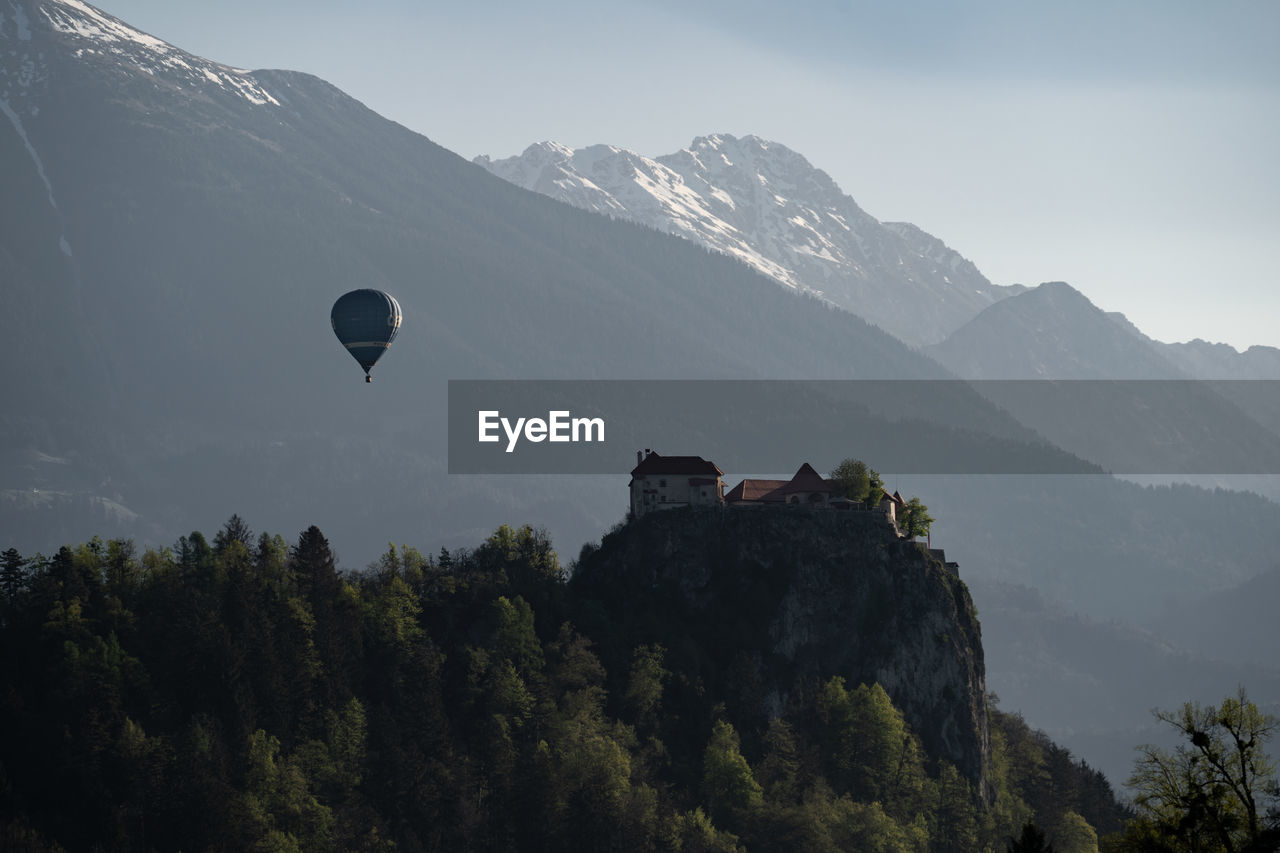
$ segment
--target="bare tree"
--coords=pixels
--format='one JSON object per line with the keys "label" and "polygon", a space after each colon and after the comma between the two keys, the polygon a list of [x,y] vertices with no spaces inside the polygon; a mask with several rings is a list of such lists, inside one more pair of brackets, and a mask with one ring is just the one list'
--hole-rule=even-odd
{"label": "bare tree", "polygon": [[1142,819],[1143,831],[1167,839],[1170,849],[1240,851],[1272,848],[1265,846],[1280,830],[1263,809],[1277,800],[1276,768],[1263,749],[1266,742],[1276,733],[1280,720],[1259,710],[1241,687],[1235,697],[1227,697],[1218,707],[1185,702],[1178,711],[1154,711],[1156,718],[1180,731],[1187,740],[1170,752],[1148,744],[1139,748],[1140,755],[1128,783],[1136,792],[1134,802]]}

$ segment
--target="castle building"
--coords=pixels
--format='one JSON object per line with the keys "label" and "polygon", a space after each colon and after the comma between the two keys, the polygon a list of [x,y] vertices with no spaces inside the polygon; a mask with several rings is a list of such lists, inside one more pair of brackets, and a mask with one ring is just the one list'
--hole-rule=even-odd
{"label": "castle building", "polygon": [[[631,516],[638,519],[650,511],[690,506],[726,506],[745,509],[770,506],[802,506],[843,510],[862,510],[867,508],[863,502],[851,500],[839,494],[835,484],[822,476],[806,461],[790,480],[744,479],[726,493],[722,471],[714,463],[699,456],[663,456],[648,449],[637,452],[637,466],[631,471],[630,492]],[[899,493],[881,489],[881,499],[875,508],[884,514],[895,529],[906,505]]]}
{"label": "castle building", "polygon": [[662,456],[648,449],[637,452],[637,465],[631,472],[630,491],[631,513],[636,519],[651,511],[688,506],[714,506],[724,503],[724,489],[723,472],[714,463],[699,456]]}
{"label": "castle building", "polygon": [[[864,509],[864,504],[838,495],[835,485],[820,475],[806,461],[790,480],[745,479],[725,494],[724,501],[726,505],[737,508],[777,505],[803,505],[815,507],[827,507],[838,510]],[[898,492],[890,493],[882,488],[880,500],[875,508],[884,513],[894,525],[907,505]]]}
{"label": "castle building", "polygon": [[896,526],[898,517],[906,510],[906,502],[896,490],[891,494],[886,490],[882,488],[881,491],[882,495],[878,508],[885,513]]}
{"label": "castle building", "polygon": [[725,495],[725,504],[737,506],[746,506],[776,504],[801,504],[813,506],[827,506],[831,501],[833,486],[806,462],[798,470],[790,480],[745,479]]}

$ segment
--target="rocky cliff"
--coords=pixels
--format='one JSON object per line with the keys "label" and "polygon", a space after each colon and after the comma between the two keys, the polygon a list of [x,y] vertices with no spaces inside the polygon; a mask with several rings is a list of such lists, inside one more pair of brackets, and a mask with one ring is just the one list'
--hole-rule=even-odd
{"label": "rocky cliff", "polygon": [[981,791],[986,792],[989,745],[981,631],[970,596],[954,565],[943,562],[940,553],[900,538],[880,513],[780,508],[716,509],[655,512],[608,535],[598,550],[583,552],[572,582],[597,619],[607,619],[628,650],[642,643],[660,643],[696,670],[696,689],[721,700],[742,729],[759,728],[833,676],[842,676],[849,685],[877,682],[884,687],[932,756],[952,763]]}

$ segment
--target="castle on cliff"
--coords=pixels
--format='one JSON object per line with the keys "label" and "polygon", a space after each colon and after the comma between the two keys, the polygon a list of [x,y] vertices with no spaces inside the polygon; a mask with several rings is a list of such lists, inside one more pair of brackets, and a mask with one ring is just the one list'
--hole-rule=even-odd
{"label": "castle on cliff", "polygon": [[[664,456],[647,449],[637,452],[637,466],[632,469],[629,487],[631,514],[636,519],[652,511],[689,506],[724,506],[746,509],[773,506],[802,506],[850,511],[867,509],[864,504],[839,495],[836,484],[821,475],[806,461],[790,480],[744,479],[726,493],[722,470],[712,462],[699,456]],[[884,513],[895,526],[898,514],[906,505],[897,491],[891,494],[882,489],[882,496],[875,510]]]}

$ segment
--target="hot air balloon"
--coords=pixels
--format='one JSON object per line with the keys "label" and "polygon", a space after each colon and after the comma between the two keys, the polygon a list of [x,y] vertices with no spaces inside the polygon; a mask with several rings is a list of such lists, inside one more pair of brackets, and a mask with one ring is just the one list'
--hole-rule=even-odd
{"label": "hot air balloon", "polygon": [[331,324],[337,337],[365,371],[367,383],[372,381],[369,372],[380,357],[384,354],[400,328],[402,317],[400,306],[395,298],[381,291],[373,289],[359,289],[344,294],[334,303],[331,313]]}

